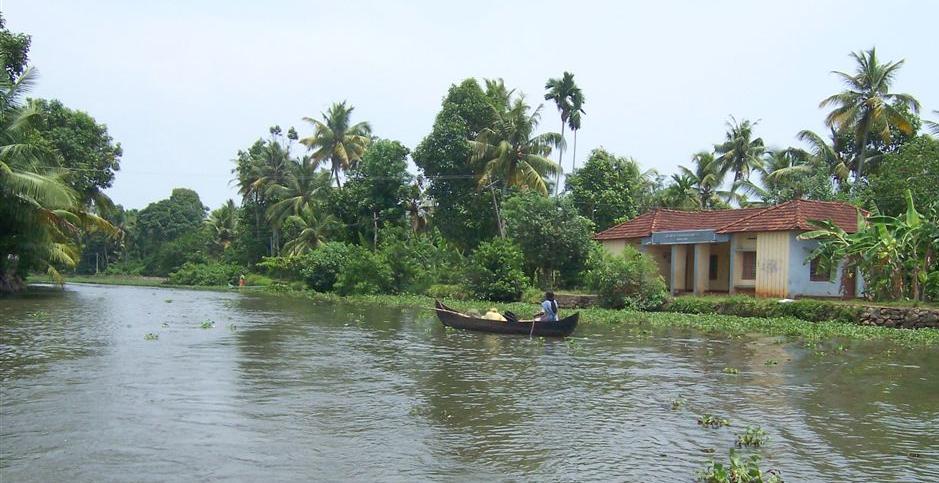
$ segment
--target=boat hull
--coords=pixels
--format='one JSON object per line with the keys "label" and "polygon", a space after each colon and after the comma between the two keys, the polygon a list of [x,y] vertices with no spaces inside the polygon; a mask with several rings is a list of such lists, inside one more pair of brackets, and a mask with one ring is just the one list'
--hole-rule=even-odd
{"label": "boat hull", "polygon": [[570,335],[575,329],[579,319],[579,313],[575,313],[557,321],[520,320],[516,322],[491,320],[471,317],[453,310],[438,301],[435,301],[437,316],[444,325],[449,327],[466,330],[504,334],[529,335],[544,337],[565,337]]}

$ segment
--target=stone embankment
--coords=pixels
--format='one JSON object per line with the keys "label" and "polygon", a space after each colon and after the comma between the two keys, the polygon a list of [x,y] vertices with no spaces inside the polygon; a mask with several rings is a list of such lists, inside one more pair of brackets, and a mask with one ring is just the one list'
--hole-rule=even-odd
{"label": "stone embankment", "polygon": [[895,307],[881,307],[869,306],[863,308],[858,317],[858,323],[865,325],[871,325],[900,328],[939,328],[939,309]]}

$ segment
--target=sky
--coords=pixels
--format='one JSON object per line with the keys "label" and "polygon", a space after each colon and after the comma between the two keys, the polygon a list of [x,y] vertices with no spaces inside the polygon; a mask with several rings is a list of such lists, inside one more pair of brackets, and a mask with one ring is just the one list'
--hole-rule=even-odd
{"label": "sky", "polygon": [[[671,175],[695,153],[721,141],[729,118],[760,120],[755,132],[771,146],[792,146],[799,129],[824,130],[820,100],[842,89],[832,70],[854,71],[849,53],[876,46],[882,60],[906,59],[893,88],[917,96],[930,119],[939,108],[939,58],[934,41],[939,2],[925,1],[642,1],[341,1],[93,1],[1,0],[0,7],[11,31],[32,34],[31,63],[41,75],[33,97],[56,98],[104,123],[125,152],[110,197],[130,209],[168,197],[174,186],[196,189],[205,204],[213,208],[238,195],[230,175],[236,153],[267,134],[269,125],[295,126],[302,137],[312,133],[303,116],[318,116],[333,102],[345,100],[355,106],[354,120],[368,120],[377,136],[399,140],[412,150],[428,132],[449,86],[468,77],[499,78],[525,94],[532,105],[542,103],[545,81],[570,70],[586,96],[585,115],[578,137],[578,164],[596,146],[637,159],[643,168]],[[544,103],[541,129],[557,131],[561,122],[553,104]]]}

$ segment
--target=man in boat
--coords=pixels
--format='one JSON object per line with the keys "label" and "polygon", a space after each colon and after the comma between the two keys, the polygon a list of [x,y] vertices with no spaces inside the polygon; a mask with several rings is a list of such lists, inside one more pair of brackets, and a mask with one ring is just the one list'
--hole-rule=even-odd
{"label": "man in boat", "polygon": [[536,315],[536,319],[543,321],[558,321],[558,312],[559,308],[552,291],[547,291],[544,296],[545,300],[541,304],[542,312]]}

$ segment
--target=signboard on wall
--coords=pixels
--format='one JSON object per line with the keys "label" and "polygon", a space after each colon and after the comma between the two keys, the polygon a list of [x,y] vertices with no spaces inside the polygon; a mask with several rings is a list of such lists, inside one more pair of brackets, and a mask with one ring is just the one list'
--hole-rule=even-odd
{"label": "signboard on wall", "polygon": [[652,233],[651,236],[643,239],[643,244],[650,245],[689,244],[702,243],[719,243],[729,241],[729,235],[725,234],[717,234],[712,230],[685,230],[683,231],[673,231]]}

